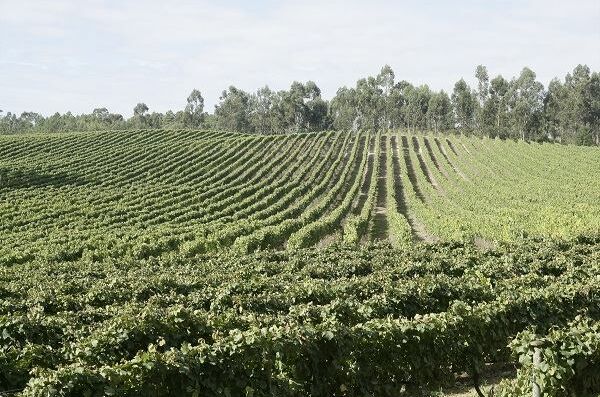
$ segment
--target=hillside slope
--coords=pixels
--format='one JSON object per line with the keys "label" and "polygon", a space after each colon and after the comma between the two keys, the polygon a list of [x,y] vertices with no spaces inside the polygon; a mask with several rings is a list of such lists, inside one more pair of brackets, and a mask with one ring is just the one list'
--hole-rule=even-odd
{"label": "hillside slope", "polygon": [[[600,166],[598,149],[578,147],[388,133],[329,133],[265,136],[207,131],[128,131],[0,138],[0,395],[33,396],[118,396],[225,395],[284,396],[425,395],[456,384],[482,385],[494,378],[494,368],[508,369],[496,396],[530,396],[532,373],[545,385],[544,395],[563,396],[565,390],[581,395],[600,390],[600,267]],[[531,365],[532,340],[539,338],[546,345],[543,368]]]}
{"label": "hillside slope", "polygon": [[252,135],[211,131],[123,131],[113,132],[0,137],[0,232],[4,243],[0,250],[0,263],[26,262],[35,258],[62,260],[129,255],[142,258],[178,251],[188,255],[230,248],[239,252],[327,245],[335,241],[353,244],[384,240],[401,247],[420,241],[455,240],[510,241],[525,235],[563,237],[600,232],[600,152],[594,148],[468,138],[372,133],[351,134],[336,132],[289,135]]}

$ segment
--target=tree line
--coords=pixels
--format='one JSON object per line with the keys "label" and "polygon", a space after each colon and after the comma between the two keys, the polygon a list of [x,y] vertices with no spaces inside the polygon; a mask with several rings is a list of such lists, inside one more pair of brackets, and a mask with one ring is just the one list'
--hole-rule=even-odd
{"label": "tree line", "polygon": [[318,131],[330,129],[355,131],[361,129],[405,129],[411,131],[425,131],[540,141],[555,141],[574,144],[600,145],[600,74],[583,65],[579,65],[562,79],[554,78],[546,88],[536,78],[536,73],[526,66],[519,74],[509,80],[500,75],[491,78],[486,67],[479,64],[475,71],[476,87],[471,87],[463,78],[456,82],[451,93],[433,90],[427,85],[416,86],[404,80],[397,82],[392,68],[385,65],[377,75],[359,79],[354,87],[341,87],[330,101],[323,99],[319,87],[313,82],[293,82],[288,90],[273,91],[267,86],[250,93],[232,86],[224,90],[212,114],[205,111],[203,95],[195,88],[187,99],[187,104],[183,110],[163,113],[151,112],[145,103],[137,103],[131,117],[127,119],[104,108],[94,109],[91,114],[74,115],[70,112],[45,117],[35,112],[25,112],[20,115],[0,112],[0,133],[8,134],[143,128],[214,128],[233,131],[260,133],[288,133]]}

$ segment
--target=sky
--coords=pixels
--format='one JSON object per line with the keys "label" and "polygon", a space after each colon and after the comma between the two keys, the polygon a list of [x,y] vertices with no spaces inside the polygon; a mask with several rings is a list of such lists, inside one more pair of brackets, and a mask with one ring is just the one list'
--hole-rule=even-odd
{"label": "sky", "polygon": [[205,110],[212,112],[222,91],[231,85],[251,92],[267,84],[274,90],[289,88],[292,81],[315,81],[327,100],[342,86],[353,86],[359,78],[377,74],[385,63],[393,68],[397,80],[407,80],[415,84],[427,84],[433,89],[451,91],[455,82],[462,77],[473,84],[476,65],[484,64],[492,77],[499,74],[509,78],[518,74],[525,65],[532,68],[545,86],[554,77],[562,78],[578,64],[587,64],[592,70],[600,71],[600,0],[477,1],[473,0],[438,1],[330,0],[277,1],[129,0],[0,0],[0,109],[19,114],[24,111],[35,111],[48,116],[56,112],[89,113],[99,106],[129,117],[136,103],[144,101],[152,111],[181,110],[193,88],[199,89],[205,99]]}

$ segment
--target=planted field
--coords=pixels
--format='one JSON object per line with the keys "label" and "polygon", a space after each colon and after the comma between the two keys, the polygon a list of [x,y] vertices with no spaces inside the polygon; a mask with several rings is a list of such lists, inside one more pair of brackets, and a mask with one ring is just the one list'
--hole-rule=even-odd
{"label": "planted field", "polygon": [[297,248],[343,242],[354,245],[374,241],[389,241],[395,246],[405,246],[417,241],[511,241],[527,236],[567,237],[600,232],[600,163],[596,148],[532,144],[522,142],[366,133],[357,134],[329,133],[266,136],[203,131],[133,131],[22,137],[0,137],[0,232],[4,240],[0,250],[1,264],[24,263],[37,259],[52,260],[100,259],[128,255],[145,258],[174,252],[189,255],[229,249],[243,253],[264,249]]}
{"label": "planted field", "polygon": [[[25,396],[141,395],[272,395],[295,396],[367,395],[400,396],[435,390],[463,372],[474,378],[490,365],[516,362],[507,346],[513,337],[517,355],[529,353],[518,349],[528,338],[524,331],[548,332],[551,326],[567,327],[570,321],[577,321],[580,329],[596,335],[593,344],[572,337],[574,347],[568,359],[591,357],[592,366],[576,366],[597,382],[598,350],[597,326],[582,321],[598,321],[600,314],[600,239],[580,239],[569,242],[532,241],[484,252],[473,246],[454,243],[425,245],[402,251],[383,247],[287,251],[238,256],[226,254],[193,258],[175,257],[139,260],[129,257],[101,263],[86,261],[26,264],[0,268],[2,347],[0,351],[0,384],[5,389],[24,391]],[[562,379],[552,379],[555,388],[583,382],[568,370],[575,365],[566,360],[550,363],[555,371],[564,371]],[[508,397],[518,385],[505,385]]]}
{"label": "planted field", "polygon": [[[483,139],[361,132],[356,134],[338,132],[286,135],[255,135],[209,131],[131,131],[0,138],[0,393],[30,396],[310,396],[408,396],[430,393],[463,378],[478,385],[492,366],[511,367],[512,375],[496,388],[497,395],[524,395],[531,387],[532,374],[545,385],[548,395],[587,395],[600,389],[598,322],[600,318],[600,159],[599,149]],[[543,340],[545,368],[531,364],[531,340]]]}

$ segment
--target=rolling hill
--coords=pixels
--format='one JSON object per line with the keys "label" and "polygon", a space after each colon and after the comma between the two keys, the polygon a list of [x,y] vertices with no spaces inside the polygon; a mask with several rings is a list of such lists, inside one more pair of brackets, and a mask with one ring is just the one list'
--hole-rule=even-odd
{"label": "rolling hill", "polygon": [[[587,395],[600,391],[600,151],[592,148],[462,137],[381,132],[257,135],[211,131],[145,131],[49,134],[0,137],[0,396],[400,396],[431,395],[461,382],[480,390],[499,368],[508,369],[494,396],[530,396],[533,375],[548,396]],[[532,364],[535,351],[542,357],[542,365]]]}
{"label": "rolling hill", "polygon": [[176,251],[189,255],[226,249],[247,253],[261,249],[297,248],[342,242],[353,245],[382,240],[401,247],[420,241],[477,241],[485,245],[498,241],[513,241],[524,236],[570,237],[600,231],[600,166],[597,149],[593,148],[471,138],[374,133],[346,134],[337,132],[289,135],[251,135],[210,131],[133,131],[27,136],[0,136],[0,229],[4,242],[1,252],[4,263],[24,262],[37,258],[64,260],[131,254],[137,257],[148,257]]}

